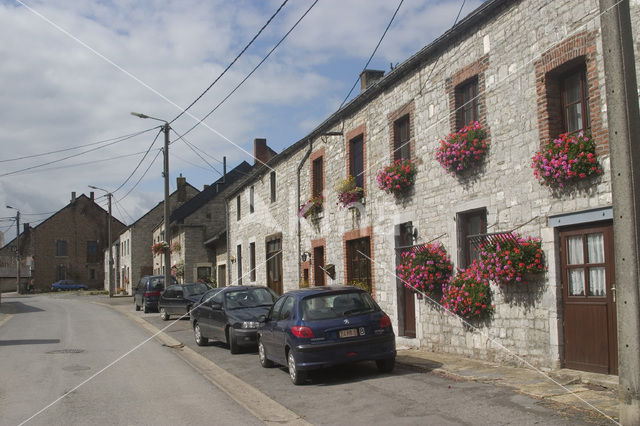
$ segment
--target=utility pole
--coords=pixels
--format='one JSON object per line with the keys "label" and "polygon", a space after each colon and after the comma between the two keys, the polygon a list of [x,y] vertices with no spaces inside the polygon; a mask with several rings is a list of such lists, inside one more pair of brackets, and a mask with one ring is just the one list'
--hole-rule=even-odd
{"label": "utility pole", "polygon": [[620,408],[619,417],[622,425],[640,425],[640,312],[639,287],[640,273],[638,256],[640,251],[640,150],[640,117],[630,14],[629,0],[600,0],[602,42],[605,74],[609,141],[611,154],[611,170],[614,223],[615,273],[615,293],[618,333],[619,393]]}
{"label": "utility pole", "polygon": [[[164,239],[170,246],[169,227],[169,214],[170,210],[169,201],[170,196],[169,192],[169,134],[170,128],[169,123],[165,121],[163,128],[164,134],[164,166],[163,170],[164,182]],[[164,253],[164,262],[165,266],[164,273],[164,286],[165,288],[170,285],[170,250],[168,247]]]}
{"label": "utility pole", "polygon": [[16,291],[21,294],[20,283],[20,211],[16,208],[6,204],[6,208],[16,210],[16,269]]}
{"label": "utility pole", "polygon": [[92,185],[88,185],[89,188],[100,190],[105,192],[108,199],[108,238],[108,248],[109,252],[108,257],[109,258],[108,263],[108,278],[109,296],[112,297],[114,293],[114,288],[113,281],[114,275],[113,266],[112,237],[112,198],[113,194],[105,189],[97,187]]}
{"label": "utility pole", "polygon": [[[135,112],[131,112],[131,115],[144,119],[149,119],[164,122],[163,128],[164,136],[164,146],[163,150],[164,158],[163,174],[164,180],[164,240],[168,245],[170,244],[169,227],[169,214],[170,210],[169,195],[169,138],[170,126],[168,121]],[[170,283],[170,249],[167,249],[164,253],[164,287],[166,288]]]}

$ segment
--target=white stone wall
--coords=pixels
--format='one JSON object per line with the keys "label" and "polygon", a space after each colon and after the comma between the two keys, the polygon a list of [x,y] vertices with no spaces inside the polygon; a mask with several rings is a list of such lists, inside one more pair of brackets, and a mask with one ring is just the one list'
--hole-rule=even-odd
{"label": "white stone wall", "polygon": [[[357,209],[338,209],[335,185],[347,175],[346,136],[324,136],[313,141],[313,151],[324,148],[325,200],[324,217],[315,224],[302,219],[302,251],[311,251],[311,240],[326,239],[326,264],[336,264],[336,280],[327,284],[344,284],[344,262],[343,237],[346,232],[372,227],[375,286],[375,298],[398,328],[398,300],[395,275],[394,226],[410,220],[419,231],[418,243],[438,239],[457,263],[457,229],[455,218],[458,213],[478,208],[486,208],[488,232],[508,231],[520,226],[517,232],[542,239],[548,270],[538,282],[507,290],[493,286],[495,315],[485,326],[475,329],[424,301],[416,301],[417,339],[400,339],[402,343],[437,351],[515,363],[525,360],[535,365],[553,368],[559,365],[561,346],[561,297],[556,231],[548,226],[548,216],[612,205],[608,153],[598,158],[605,171],[588,189],[557,195],[535,181],[530,161],[540,144],[535,61],[564,40],[582,31],[596,31],[600,26],[598,0],[567,0],[563,1],[529,0],[517,3],[450,47],[437,61],[431,60],[391,87],[383,91],[358,111],[328,131],[343,130],[344,134],[364,124],[366,128],[366,204]],[[296,168],[306,150],[306,146],[274,167],[278,174],[278,203],[268,204],[268,173],[261,182],[255,182],[256,213],[248,215],[248,185],[242,193],[242,221],[236,222],[235,199],[229,201],[231,253],[235,255],[237,243],[243,245],[243,272],[249,273],[249,241],[256,241],[259,282],[264,280],[264,240],[267,235],[282,231],[286,290],[298,287],[298,253],[296,227]],[[490,129],[491,147],[484,164],[472,180],[463,181],[446,173],[434,157],[439,141],[451,131],[449,98],[445,86],[446,78],[488,54],[485,84],[486,121]],[[388,115],[414,101],[414,130],[415,152],[419,162],[414,195],[399,203],[376,187],[376,172],[391,161],[391,145]],[[301,171],[301,203],[310,198],[310,165],[307,159]],[[597,38],[597,80],[600,87],[605,86],[601,39]],[[605,91],[600,90],[602,127],[606,128]],[[640,3],[632,1],[635,30],[640,22]],[[231,264],[232,278],[237,280],[236,265]]]}

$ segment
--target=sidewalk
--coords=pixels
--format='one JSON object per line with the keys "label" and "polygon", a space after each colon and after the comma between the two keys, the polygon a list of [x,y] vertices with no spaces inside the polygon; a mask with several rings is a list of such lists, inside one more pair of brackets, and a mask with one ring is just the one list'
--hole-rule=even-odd
{"label": "sidewalk", "polygon": [[554,403],[564,404],[580,410],[590,411],[607,423],[615,424],[607,416],[617,421],[619,413],[618,392],[618,376],[606,375],[565,369],[543,372],[524,367],[512,367],[448,354],[429,352],[424,350],[403,348],[398,347],[397,365],[418,371],[433,372],[457,380],[466,380],[494,384],[514,388],[516,392]]}

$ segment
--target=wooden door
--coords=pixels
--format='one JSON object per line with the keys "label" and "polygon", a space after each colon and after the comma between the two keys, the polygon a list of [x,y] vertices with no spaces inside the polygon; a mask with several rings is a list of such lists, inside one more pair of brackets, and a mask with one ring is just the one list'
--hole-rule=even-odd
{"label": "wooden door", "polygon": [[[400,288],[400,305],[398,308],[402,310],[400,317],[402,322],[402,328],[399,332],[399,334],[406,337],[415,338],[416,334],[415,298],[415,292],[408,288],[397,277],[398,283],[398,288]],[[402,251],[407,249],[413,243],[411,235],[409,233],[410,222],[399,225],[399,234],[396,240],[397,247],[396,252],[396,265],[400,264]]]}
{"label": "wooden door", "polygon": [[278,294],[283,294],[282,269],[282,255],[281,238],[274,238],[266,242],[266,262],[267,282],[267,286],[273,290]]}
{"label": "wooden door", "polygon": [[312,258],[314,275],[314,286],[325,286],[325,272],[323,268],[325,267],[324,258],[324,246],[313,247],[313,254]]}
{"label": "wooden door", "polygon": [[615,284],[615,278],[613,248],[613,231],[611,222],[565,229],[560,232],[561,246],[564,329],[564,365],[568,368],[608,374],[618,374],[617,358],[617,335],[615,293],[611,291]]}

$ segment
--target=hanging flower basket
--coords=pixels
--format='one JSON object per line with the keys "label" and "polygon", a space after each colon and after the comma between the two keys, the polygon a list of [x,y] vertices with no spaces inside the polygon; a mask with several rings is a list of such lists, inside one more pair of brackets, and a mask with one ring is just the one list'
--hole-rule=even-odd
{"label": "hanging flower basket", "polygon": [[160,255],[165,253],[169,250],[169,246],[167,242],[163,241],[158,241],[160,242],[155,243],[151,246],[151,250],[154,255]]}
{"label": "hanging flower basket", "polygon": [[502,285],[512,283],[522,283],[525,274],[536,274],[544,272],[546,268],[544,262],[544,253],[539,239],[530,237],[522,237],[515,233],[507,233],[481,245],[479,268],[484,277],[489,280],[493,280]]}
{"label": "hanging flower basket", "polygon": [[440,145],[436,153],[436,158],[443,168],[454,175],[475,167],[482,162],[488,150],[489,144],[486,140],[486,132],[477,121],[464,127],[457,132],[449,134],[444,140],[441,140]]}
{"label": "hanging flower basket", "polygon": [[443,287],[443,293],[441,305],[450,312],[468,320],[479,319],[483,319],[489,316],[493,312],[492,297],[489,282],[483,278],[480,272],[481,268],[475,260],[471,267],[465,270],[460,270],[456,276],[446,283]]}
{"label": "hanging flower basket", "polygon": [[184,260],[182,259],[172,265],[171,268],[171,274],[175,276],[177,278],[182,278],[184,275]]}
{"label": "hanging flower basket", "polygon": [[442,292],[443,284],[449,280],[453,270],[453,266],[446,250],[439,242],[417,246],[401,254],[402,263],[397,267],[398,276],[406,287],[419,291],[418,295],[421,296],[420,292],[429,297],[440,296]]}
{"label": "hanging flower basket", "polygon": [[397,198],[407,193],[414,184],[415,180],[416,169],[415,164],[410,160],[400,159],[395,161],[390,165],[378,171],[376,178],[378,183],[379,188],[389,194],[393,194]]}
{"label": "hanging flower basket", "polygon": [[338,201],[337,205],[341,208],[348,208],[352,206],[355,202],[362,200],[364,192],[363,188],[356,186],[356,180],[354,176],[350,176],[341,182],[340,182],[336,188],[336,192],[338,193]]}
{"label": "hanging flower basket", "polygon": [[541,184],[555,188],[562,188],[565,184],[587,178],[594,175],[598,175],[603,173],[596,156],[595,143],[590,134],[582,132],[574,134],[563,133],[556,139],[543,146],[534,156],[532,160],[532,167],[534,171],[534,176],[539,180]]}
{"label": "hanging flower basket", "polygon": [[301,205],[298,210],[298,216],[305,218],[317,218],[323,209],[323,204],[324,200],[322,196],[317,196],[312,198],[308,201]]}

